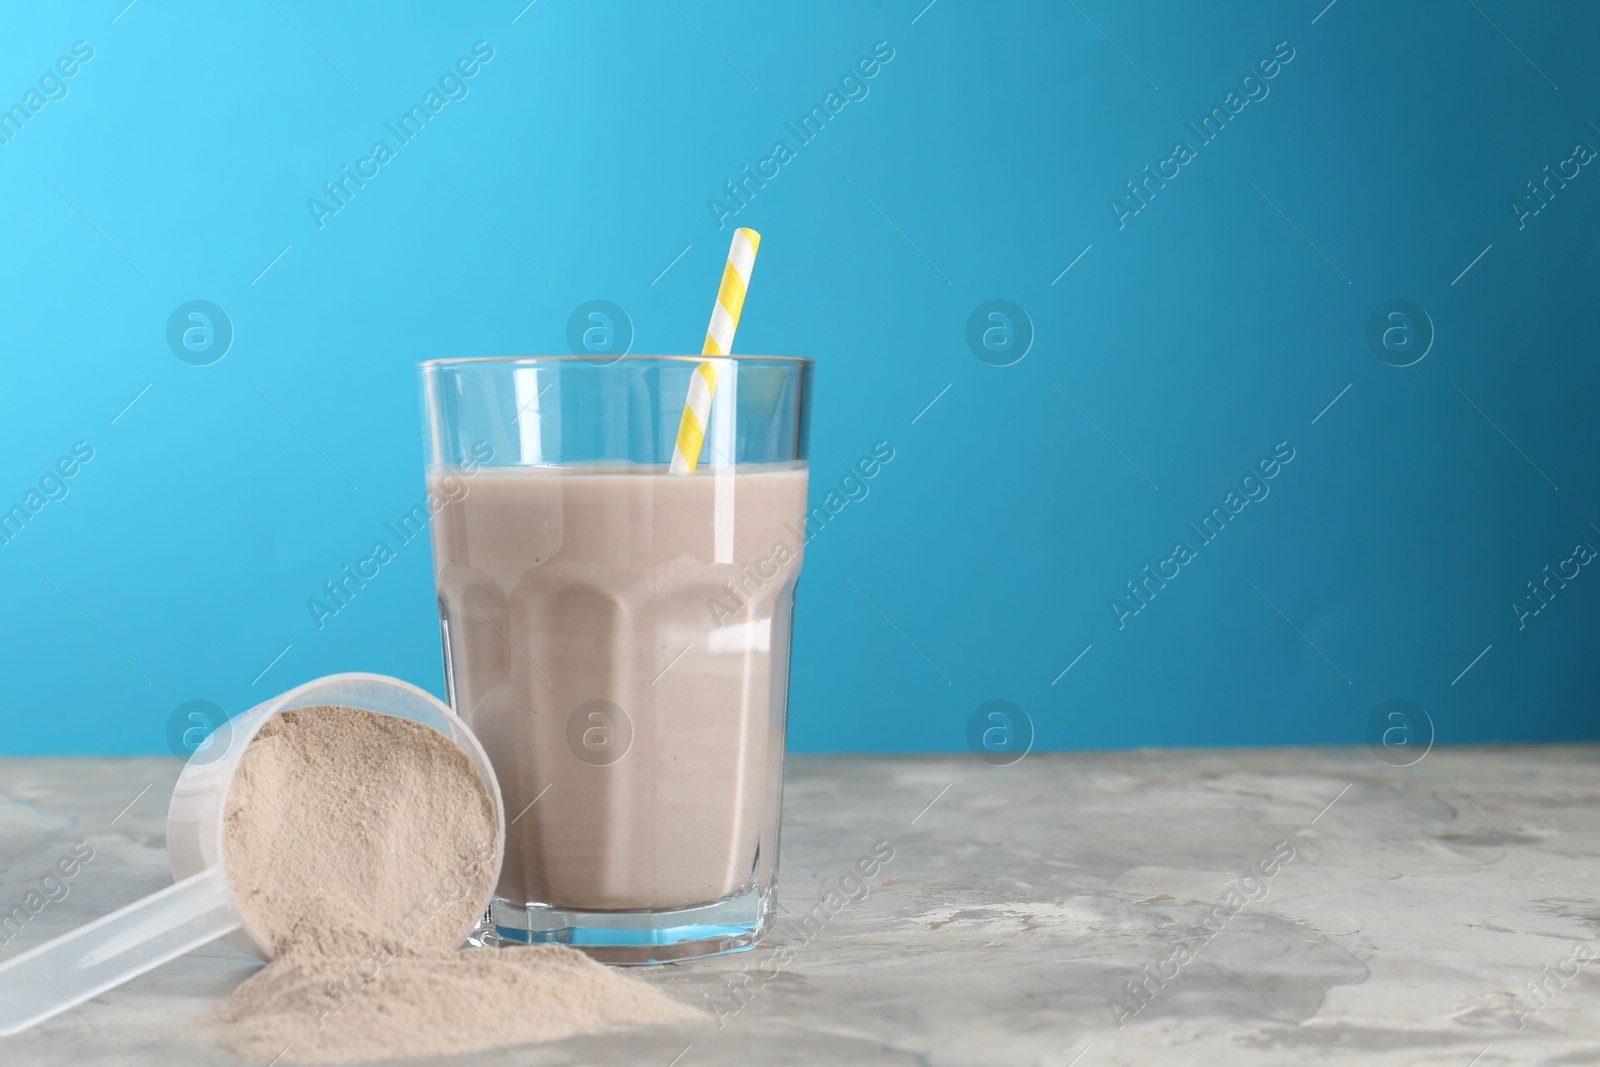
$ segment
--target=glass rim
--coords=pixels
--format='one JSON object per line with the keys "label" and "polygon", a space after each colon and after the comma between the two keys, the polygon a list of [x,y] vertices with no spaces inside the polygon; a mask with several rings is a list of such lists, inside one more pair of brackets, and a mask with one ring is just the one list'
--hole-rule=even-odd
{"label": "glass rim", "polygon": [[582,362],[600,369],[625,363],[663,362],[667,363],[680,362],[698,363],[709,360],[724,360],[755,364],[766,363],[799,366],[811,365],[815,363],[811,357],[778,355],[747,355],[627,354],[619,356],[558,354],[554,355],[514,355],[446,357],[418,361],[417,368],[427,370],[468,365],[535,363],[567,363]]}

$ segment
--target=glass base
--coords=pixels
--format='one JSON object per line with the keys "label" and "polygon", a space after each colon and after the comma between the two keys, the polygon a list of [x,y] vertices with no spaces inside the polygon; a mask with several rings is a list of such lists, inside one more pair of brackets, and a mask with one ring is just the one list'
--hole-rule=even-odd
{"label": "glass base", "polygon": [[472,942],[492,947],[545,943],[565,944],[607,964],[640,965],[686,960],[746,950],[754,947],[769,927],[775,894],[752,887],[746,892],[703,906],[663,911],[588,911],[541,905],[524,906],[496,897]]}

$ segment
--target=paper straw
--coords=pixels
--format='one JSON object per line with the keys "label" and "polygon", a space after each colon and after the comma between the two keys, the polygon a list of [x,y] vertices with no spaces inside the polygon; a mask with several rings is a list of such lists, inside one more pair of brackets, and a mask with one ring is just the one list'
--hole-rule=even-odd
{"label": "paper straw", "polygon": [[[730,353],[760,239],[756,231],[740,227],[734,233],[713,312],[702,349],[702,355],[718,356]],[[682,413],[670,467],[672,473],[686,474],[695,471],[702,445],[717,381],[717,367],[712,361],[703,361],[696,366]]]}

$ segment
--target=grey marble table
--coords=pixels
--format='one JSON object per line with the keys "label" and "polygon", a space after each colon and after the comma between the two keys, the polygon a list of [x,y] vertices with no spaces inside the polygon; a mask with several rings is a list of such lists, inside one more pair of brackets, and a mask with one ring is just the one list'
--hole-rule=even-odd
{"label": "grey marble table", "polygon": [[[1067,1067],[1157,1063],[1474,1065],[1600,1063],[1600,925],[1597,873],[1600,746],[1437,749],[1411,769],[1388,768],[1362,749],[1207,750],[1031,755],[1013,767],[991,768],[970,757],[799,757],[791,760],[782,848],[782,917],[768,943],[734,957],[632,971],[709,1013],[703,1027],[646,1030],[475,1054],[472,1063],[503,1065],[905,1064]],[[67,888],[0,946],[0,960],[168,884],[163,818],[177,760],[143,759],[0,759],[0,906],[9,911],[82,839],[95,851]],[[200,1023],[257,963],[218,943],[0,1044],[0,1065],[236,1064]],[[858,899],[815,910],[819,897],[880,841],[895,851]]]}

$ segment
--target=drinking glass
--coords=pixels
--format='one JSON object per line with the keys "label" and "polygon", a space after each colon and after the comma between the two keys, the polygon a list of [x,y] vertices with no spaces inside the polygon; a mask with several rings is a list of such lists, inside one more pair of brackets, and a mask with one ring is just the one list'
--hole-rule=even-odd
{"label": "drinking glass", "polygon": [[[492,943],[560,942],[609,962],[650,964],[754,946],[770,921],[775,893],[794,590],[805,545],[810,359],[686,356],[446,358],[421,364],[428,496],[448,702],[480,739],[500,779],[507,819],[506,858],[482,937]],[[668,470],[692,373],[705,360],[718,372],[697,469],[681,475]]]}

